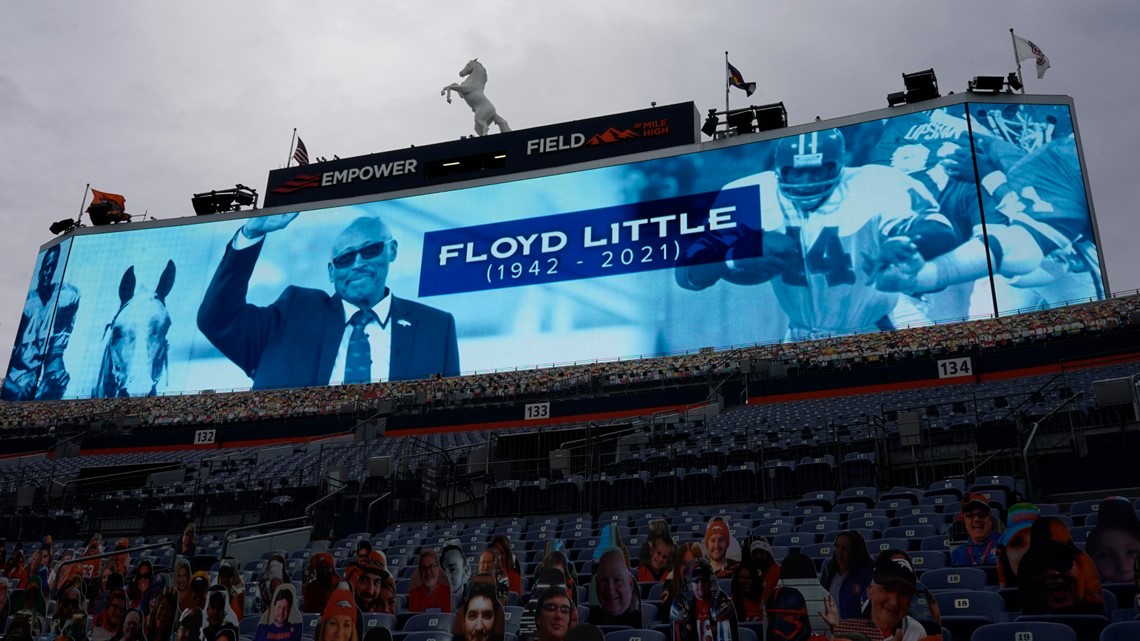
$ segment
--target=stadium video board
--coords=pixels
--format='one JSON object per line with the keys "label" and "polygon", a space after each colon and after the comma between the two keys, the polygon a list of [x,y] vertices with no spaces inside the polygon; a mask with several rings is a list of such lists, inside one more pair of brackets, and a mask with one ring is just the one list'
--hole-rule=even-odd
{"label": "stadium video board", "polygon": [[398,380],[791,340],[989,315],[1103,296],[1104,283],[1069,104],[950,102],[932,109],[877,115],[834,128],[806,127],[670,150],[647,159],[503,182],[298,212],[279,209],[246,219],[237,214],[103,233],[80,232],[40,253],[4,388],[5,399],[93,397],[338,384],[356,378]]}

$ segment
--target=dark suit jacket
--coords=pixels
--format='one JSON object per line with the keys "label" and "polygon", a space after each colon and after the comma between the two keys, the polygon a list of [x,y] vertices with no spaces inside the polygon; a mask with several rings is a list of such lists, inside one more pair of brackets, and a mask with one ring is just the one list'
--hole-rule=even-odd
{"label": "dark suit jacket", "polygon": [[[261,243],[249,248],[235,251],[229,244],[208,288],[198,312],[198,328],[219,350],[252,378],[254,389],[267,389],[327,385],[331,380],[333,367],[346,324],[342,298],[320,290],[289,286],[272,305],[261,307],[245,302],[249,280],[262,247]],[[391,335],[390,380],[427,379],[436,373],[452,377],[459,373],[459,359],[454,318],[450,313],[393,296],[390,311]]]}

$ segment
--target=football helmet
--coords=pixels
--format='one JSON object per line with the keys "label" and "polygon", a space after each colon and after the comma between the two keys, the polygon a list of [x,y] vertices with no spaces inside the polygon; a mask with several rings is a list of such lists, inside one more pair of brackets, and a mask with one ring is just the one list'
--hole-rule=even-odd
{"label": "football helmet", "polygon": [[777,144],[775,154],[777,181],[780,191],[802,211],[809,212],[818,208],[832,193],[840,183],[845,161],[845,141],[838,128],[801,134],[781,139]]}

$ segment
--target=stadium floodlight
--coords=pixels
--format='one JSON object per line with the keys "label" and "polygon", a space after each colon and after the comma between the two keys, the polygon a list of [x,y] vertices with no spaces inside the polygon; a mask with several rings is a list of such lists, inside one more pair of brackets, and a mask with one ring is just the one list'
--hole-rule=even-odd
{"label": "stadium floodlight", "polygon": [[701,129],[702,133],[710,137],[714,137],[719,126],[719,118],[715,108],[709,108],[708,115]]}
{"label": "stadium floodlight", "polygon": [[240,211],[243,206],[252,206],[256,208],[258,197],[256,190],[237,183],[233,189],[215,190],[192,195],[192,206],[197,216],[208,215],[231,211]]}
{"label": "stadium floodlight", "polygon": [[968,84],[968,91],[972,93],[999,93],[1004,89],[1006,82],[1006,78],[999,76],[976,76]]}
{"label": "stadium floodlight", "polygon": [[60,235],[69,232],[78,226],[78,223],[73,219],[68,218],[60,220],[51,224],[48,231],[55,235]]}
{"label": "stadium floodlight", "polygon": [[906,104],[906,94],[902,91],[894,92],[887,95],[888,107],[894,107]]}
{"label": "stadium floodlight", "polygon": [[1024,87],[1018,76],[1016,72],[1010,72],[1007,76],[1007,82],[1011,90],[1015,91],[1019,91]]}
{"label": "stadium floodlight", "polygon": [[756,115],[756,125],[758,131],[767,131],[787,127],[787,113],[783,103],[779,102],[757,107],[753,107]]}
{"label": "stadium floodlight", "polygon": [[727,124],[729,130],[735,130],[736,134],[744,134],[756,132],[755,121],[755,114],[752,107],[728,111],[726,116]]}
{"label": "stadium floodlight", "polygon": [[936,76],[932,68],[924,71],[902,74],[906,91],[906,103],[911,104],[940,97],[938,89]]}

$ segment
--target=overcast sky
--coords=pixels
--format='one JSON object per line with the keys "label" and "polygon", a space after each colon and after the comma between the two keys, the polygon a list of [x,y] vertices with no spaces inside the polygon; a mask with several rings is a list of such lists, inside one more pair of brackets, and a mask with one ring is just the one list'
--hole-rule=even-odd
{"label": "overcast sky", "polygon": [[[441,2],[338,1],[334,3],[202,0],[190,3],[105,1],[97,2],[6,2],[0,26],[0,254],[6,276],[0,283],[0,371],[4,371],[39,246],[51,239],[50,223],[79,214],[86,185],[127,196],[127,211],[164,219],[191,215],[190,194],[244,183],[263,193],[268,171],[285,165],[294,126],[298,128],[311,156],[346,157],[456,139],[471,132],[472,114],[460,100],[448,105],[439,94],[469,58],[478,57],[488,68],[487,94],[515,130],[669,103],[694,101],[700,110],[724,106],[724,53],[759,90],[750,103],[785,102],[791,125],[886,107],[885,94],[903,89],[900,74],[934,67],[943,93],[963,91],[973,75],[1003,75],[1015,68],[1009,28],[1039,44],[1053,64],[1041,81],[1026,62],[1027,92],[1073,96],[1112,290],[1140,288],[1137,204],[1140,200],[1137,47],[1140,40],[1140,1],[1098,1],[747,0],[698,3],[686,0],[535,2],[500,0]],[[742,93],[734,91],[734,104],[745,105]]]}

